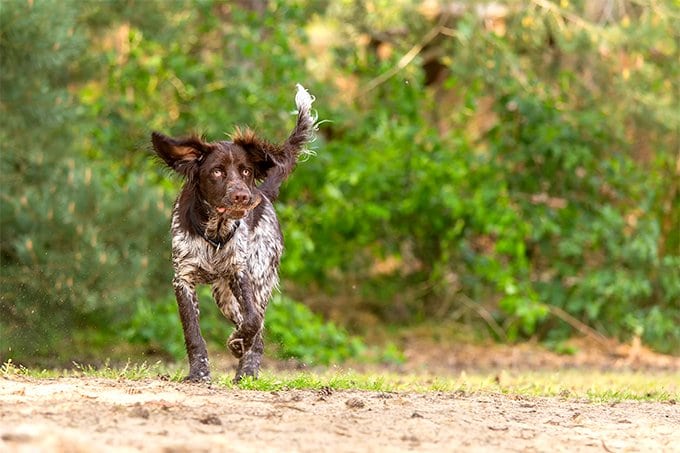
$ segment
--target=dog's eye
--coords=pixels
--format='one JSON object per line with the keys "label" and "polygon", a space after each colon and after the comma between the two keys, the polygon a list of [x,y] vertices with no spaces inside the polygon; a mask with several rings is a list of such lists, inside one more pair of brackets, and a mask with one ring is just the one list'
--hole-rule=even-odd
{"label": "dog's eye", "polygon": [[242,171],[242,175],[246,177],[250,176],[251,174],[251,170],[247,168],[244,168]]}
{"label": "dog's eye", "polygon": [[215,177],[222,177],[224,173],[223,172],[221,169],[217,168],[216,168],[212,170],[212,175]]}

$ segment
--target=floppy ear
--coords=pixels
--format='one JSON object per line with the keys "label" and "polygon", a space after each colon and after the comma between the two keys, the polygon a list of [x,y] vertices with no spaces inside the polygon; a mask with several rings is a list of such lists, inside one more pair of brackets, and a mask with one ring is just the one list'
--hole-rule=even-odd
{"label": "floppy ear", "polygon": [[213,150],[211,145],[205,142],[195,135],[184,139],[176,140],[166,136],[157,132],[152,132],[151,139],[155,153],[160,158],[171,168],[186,177],[190,176],[204,158],[206,154]]}
{"label": "floppy ear", "polygon": [[273,144],[256,136],[255,132],[248,128],[242,129],[237,127],[235,132],[231,137],[234,144],[241,146],[246,152],[254,167],[254,176],[256,180],[261,181],[267,176],[268,170],[278,164],[277,157],[280,156],[282,151],[280,146]]}

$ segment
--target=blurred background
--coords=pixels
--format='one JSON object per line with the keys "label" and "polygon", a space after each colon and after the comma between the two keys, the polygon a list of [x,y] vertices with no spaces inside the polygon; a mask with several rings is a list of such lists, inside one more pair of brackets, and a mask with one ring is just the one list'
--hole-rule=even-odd
{"label": "blurred background", "polygon": [[[296,82],[313,92],[321,124],[313,158],[301,163],[285,187],[277,207],[286,238],[281,287],[267,314],[268,355],[313,364],[337,363],[349,359],[400,363],[411,331],[440,341],[516,343],[531,340],[557,352],[570,353],[569,338],[586,337],[602,345],[632,344],[671,354],[680,354],[680,7],[676,1],[624,0],[489,2],[447,1],[106,0],[2,0],[0,7],[0,262],[0,361],[49,366],[144,354],[182,360],[184,347],[171,284],[169,221],[171,207],[181,183],[150,158],[149,135],[153,129],[175,136],[197,131],[219,141],[237,125],[249,125],[272,141],[284,140],[292,126]],[[202,323],[207,340],[222,350],[230,327],[202,291]]]}

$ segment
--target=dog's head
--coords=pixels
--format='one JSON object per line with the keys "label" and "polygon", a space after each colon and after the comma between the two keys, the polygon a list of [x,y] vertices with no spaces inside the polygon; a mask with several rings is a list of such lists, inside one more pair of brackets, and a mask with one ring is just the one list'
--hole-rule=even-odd
{"label": "dog's head", "polygon": [[207,142],[196,136],[180,139],[174,139],[156,132],[152,132],[152,143],[156,154],[172,169],[184,176],[189,187],[194,191],[194,195],[210,213],[233,219],[241,219],[261,201],[261,194],[255,184],[265,178],[269,169],[275,165],[276,147],[256,137],[252,130],[238,131],[231,141]]}
{"label": "dog's head", "polygon": [[278,195],[280,185],[293,170],[300,155],[311,153],[305,149],[305,144],[311,141],[317,126],[316,116],[312,114],[312,105],[314,98],[305,88],[298,84],[295,99],[297,110],[297,120],[294,128],[286,141],[278,146],[260,138],[250,129],[237,129],[231,141],[208,142],[197,136],[180,139],[174,139],[156,132],[152,132],[152,143],[156,154],[171,168],[185,177],[191,198],[204,204],[203,209],[207,208],[209,216],[217,215],[233,219],[243,218],[251,210],[260,203],[263,193],[272,202]]}

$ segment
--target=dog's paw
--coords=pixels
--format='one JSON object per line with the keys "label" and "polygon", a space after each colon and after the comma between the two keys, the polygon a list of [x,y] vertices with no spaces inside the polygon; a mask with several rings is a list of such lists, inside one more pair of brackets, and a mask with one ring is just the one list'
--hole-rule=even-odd
{"label": "dog's paw", "polygon": [[244,377],[251,377],[254,379],[258,379],[259,369],[254,367],[252,368],[239,368],[235,376],[232,381],[234,384],[238,384]]}
{"label": "dog's paw", "polygon": [[244,375],[240,374],[236,374],[234,378],[232,379],[232,383],[234,384],[238,384],[241,382],[244,377]]}
{"label": "dog's paw", "polygon": [[245,377],[249,376],[257,380],[258,376],[262,357],[262,352],[255,352],[251,349],[250,351],[246,352],[239,362],[235,377],[234,376],[233,383],[237,384]]}
{"label": "dog's paw", "polygon": [[236,358],[241,359],[247,351],[249,351],[252,347],[257,334],[261,328],[262,323],[262,319],[256,317],[242,323],[240,327],[231,334],[227,342],[227,347]]}
{"label": "dog's paw", "polygon": [[250,369],[246,368],[247,369],[239,369],[236,374],[232,381],[232,383],[236,384],[240,383],[243,378],[249,376],[255,379],[259,378],[258,377],[258,370],[253,368],[254,369]]}
{"label": "dog's paw", "polygon": [[183,379],[183,382],[196,383],[211,383],[211,377],[209,371],[191,371],[188,376]]}
{"label": "dog's paw", "polygon": [[245,354],[246,350],[244,339],[237,337],[229,340],[227,345],[232,354],[237,358],[241,358]]}

